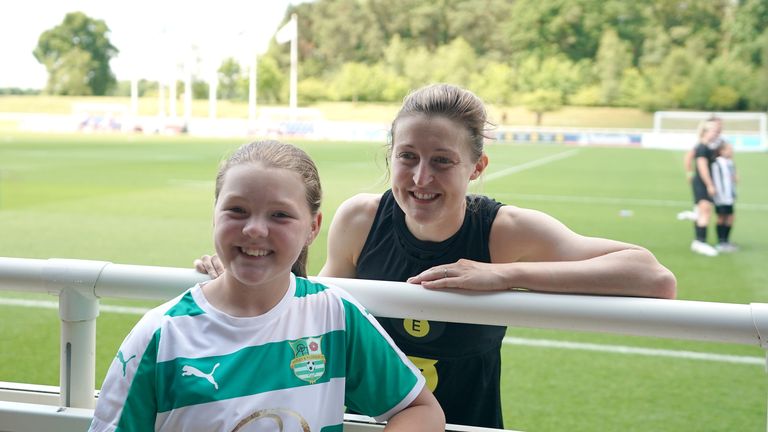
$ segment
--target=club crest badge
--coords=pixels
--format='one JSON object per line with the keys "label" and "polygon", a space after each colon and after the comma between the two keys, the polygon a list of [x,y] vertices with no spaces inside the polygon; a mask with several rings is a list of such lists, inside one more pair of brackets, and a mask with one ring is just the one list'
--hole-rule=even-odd
{"label": "club crest badge", "polygon": [[321,342],[322,336],[318,337],[309,337],[289,342],[295,356],[290,365],[295,375],[302,380],[314,384],[318,379],[322,377],[325,371],[326,359],[321,350]]}

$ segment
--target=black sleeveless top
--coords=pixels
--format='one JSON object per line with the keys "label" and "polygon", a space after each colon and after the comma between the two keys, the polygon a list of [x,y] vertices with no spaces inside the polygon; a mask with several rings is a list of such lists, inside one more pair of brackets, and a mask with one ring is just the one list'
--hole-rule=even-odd
{"label": "black sleeveless top", "polygon": [[[407,320],[376,317],[398,346],[421,370],[445,413],[447,423],[496,428],[503,428],[500,393],[500,347],[507,327],[419,320],[417,316]],[[502,204],[483,196],[468,196],[464,222],[459,231],[447,240],[440,242],[421,241],[414,237],[406,226],[404,213],[397,204],[390,190],[383,194],[372,226],[357,263],[357,278],[404,282],[408,278],[437,265],[453,263],[463,258],[481,262],[490,262],[489,240],[492,223]]]}

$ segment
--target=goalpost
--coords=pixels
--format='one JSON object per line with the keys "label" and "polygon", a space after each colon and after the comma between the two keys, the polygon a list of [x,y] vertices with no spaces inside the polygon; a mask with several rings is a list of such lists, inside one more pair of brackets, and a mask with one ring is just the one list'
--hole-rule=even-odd
{"label": "goalpost", "polygon": [[733,144],[737,151],[768,151],[768,114],[761,112],[704,112],[682,111],[659,111],[654,113],[654,124],[652,138],[648,143],[649,147],[689,149],[696,143],[698,126],[703,121],[712,117],[720,118],[723,123],[723,136],[725,140]]}

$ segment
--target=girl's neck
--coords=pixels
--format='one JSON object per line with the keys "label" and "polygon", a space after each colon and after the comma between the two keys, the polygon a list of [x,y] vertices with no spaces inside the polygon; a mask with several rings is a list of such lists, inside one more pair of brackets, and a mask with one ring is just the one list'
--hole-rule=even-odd
{"label": "girl's neck", "polygon": [[222,276],[204,285],[202,289],[207,301],[218,310],[234,317],[254,317],[262,315],[268,312],[282,300],[290,286],[290,276],[255,286],[246,286],[231,277],[225,272]]}

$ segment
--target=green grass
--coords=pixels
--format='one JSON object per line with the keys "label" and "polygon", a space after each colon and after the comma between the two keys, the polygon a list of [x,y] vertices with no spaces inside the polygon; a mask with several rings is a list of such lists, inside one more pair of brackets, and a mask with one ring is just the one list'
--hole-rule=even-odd
{"label": "green grass", "polygon": [[[211,213],[214,173],[221,158],[242,142],[237,140],[98,135],[36,135],[16,133],[0,137],[0,256],[30,258],[71,258],[100,260],[129,264],[189,267],[193,259],[211,250]],[[768,210],[767,153],[736,154],[741,179],[734,239],[743,249],[736,254],[709,259],[692,254],[688,249],[692,235],[691,223],[676,221],[676,212],[689,208],[690,193],[681,169],[681,152],[625,148],[580,148],[549,145],[523,146],[493,144],[488,147],[491,163],[488,174],[547,156],[577,150],[571,157],[499,178],[490,177],[472,187],[503,202],[548,212],[582,234],[605,236],[646,246],[677,275],[681,299],[739,303],[768,302],[768,233],[764,228]],[[530,431],[680,431],[765,430],[766,414],[765,370],[759,366],[506,345],[503,349],[503,407],[507,427]],[[56,310],[0,306],[0,380],[58,385],[58,320]],[[386,188],[383,146],[374,143],[299,142],[318,162],[324,185],[324,230],[311,249],[310,274],[316,273],[324,261],[327,228],[338,203],[357,192],[379,192]],[[749,346],[534,329],[508,329],[512,336],[763,357],[763,349]],[[103,312],[97,322],[97,386],[120,343],[139,316]],[[4,297],[56,300],[52,296],[0,293]],[[150,306],[156,303],[105,299],[102,303]],[[632,210],[632,217],[620,217],[619,210]]]}

